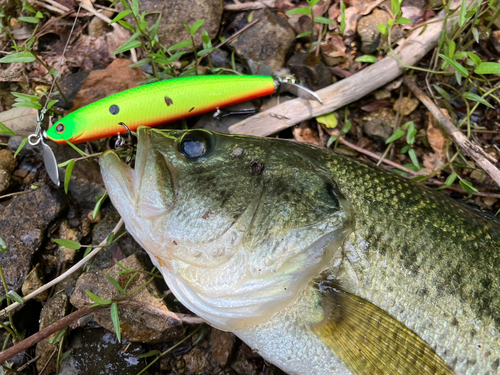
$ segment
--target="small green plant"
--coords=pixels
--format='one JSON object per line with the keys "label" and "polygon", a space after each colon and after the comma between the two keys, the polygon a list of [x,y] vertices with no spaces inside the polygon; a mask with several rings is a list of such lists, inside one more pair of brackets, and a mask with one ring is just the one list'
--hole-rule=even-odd
{"label": "small green plant", "polygon": [[[300,7],[289,10],[286,14],[298,14],[307,15],[311,16],[311,30],[302,33],[296,36],[297,39],[307,36],[310,36],[311,41],[309,51],[312,51],[316,45],[320,44],[322,39],[323,35],[319,36],[317,41],[314,41],[314,31],[315,23],[330,25],[332,24],[336,24],[336,22],[322,16],[313,17],[313,7],[321,0],[306,0],[308,4],[308,7]],[[345,21],[345,15],[344,17],[344,23]],[[345,22],[344,27],[345,29]]]}

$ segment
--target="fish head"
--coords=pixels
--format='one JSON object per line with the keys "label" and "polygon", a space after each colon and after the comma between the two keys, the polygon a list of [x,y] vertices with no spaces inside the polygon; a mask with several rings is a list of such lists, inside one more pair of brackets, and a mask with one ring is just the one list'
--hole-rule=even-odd
{"label": "fish head", "polygon": [[73,143],[78,143],[78,137],[85,132],[86,126],[87,126],[86,121],[76,112],[74,112],[64,117],[55,123],[47,130],[45,134],[47,138],[57,143],[62,144],[67,144],[66,141]]}
{"label": "fish head", "polygon": [[201,129],[188,131],[139,128],[137,152],[134,169],[125,163],[113,152],[105,153],[100,160],[100,167],[109,196],[125,222],[127,229],[149,254],[177,298],[189,308],[215,326],[228,330],[256,324],[292,302],[299,290],[314,276],[332,264],[341,244],[352,227],[348,204],[316,155],[317,149],[298,143],[216,133]]}

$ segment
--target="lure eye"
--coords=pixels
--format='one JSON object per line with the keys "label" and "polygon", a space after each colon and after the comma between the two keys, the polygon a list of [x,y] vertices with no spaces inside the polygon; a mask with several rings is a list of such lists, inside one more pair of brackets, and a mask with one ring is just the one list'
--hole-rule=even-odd
{"label": "lure eye", "polygon": [[180,142],[179,147],[179,151],[186,157],[190,159],[198,158],[206,154],[209,149],[211,143],[209,134],[205,132],[199,131],[193,132],[185,133]]}
{"label": "lure eye", "polygon": [[64,132],[65,128],[64,124],[60,123],[62,124],[58,124],[56,127],[56,132],[60,134],[63,132]]}

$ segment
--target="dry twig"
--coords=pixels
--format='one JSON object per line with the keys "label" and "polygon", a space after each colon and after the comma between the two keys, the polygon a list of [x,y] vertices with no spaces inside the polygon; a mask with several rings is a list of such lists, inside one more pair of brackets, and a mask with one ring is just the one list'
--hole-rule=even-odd
{"label": "dry twig", "polygon": [[225,11],[242,11],[255,10],[262,9],[267,7],[274,8],[275,6],[276,0],[261,0],[259,1],[243,3],[238,3],[225,5],[224,8]]}
{"label": "dry twig", "polygon": [[[410,36],[403,40],[399,47],[393,52],[398,55],[398,59],[390,55],[378,62],[355,74],[317,92],[323,101],[323,105],[300,98],[288,101],[251,117],[229,127],[229,131],[234,134],[243,134],[261,136],[271,135],[301,122],[320,115],[332,112],[363,97],[400,76],[405,69],[398,60],[407,66],[413,66],[432,49],[438,41],[444,26],[444,12],[437,17],[429,21],[424,31],[420,33],[421,29],[415,30]],[[447,27],[451,30],[452,21],[456,19],[457,14],[448,18]],[[456,0],[452,4],[455,9],[462,1]],[[467,0],[467,6],[474,0]]]}
{"label": "dry twig", "polygon": [[463,152],[474,160],[485,172],[489,174],[492,179],[500,186],[500,172],[491,162],[491,156],[486,153],[482,148],[472,143],[448,118],[432,101],[422,90],[418,88],[414,82],[407,77],[405,77],[404,82],[407,86],[415,95],[427,108],[439,123],[443,129],[453,141]]}

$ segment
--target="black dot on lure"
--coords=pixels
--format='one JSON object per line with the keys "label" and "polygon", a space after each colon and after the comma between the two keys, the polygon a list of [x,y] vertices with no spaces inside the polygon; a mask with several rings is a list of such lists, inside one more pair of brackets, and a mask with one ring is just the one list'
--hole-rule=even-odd
{"label": "black dot on lure", "polygon": [[165,96],[164,101],[165,99],[165,103],[167,104],[167,106],[173,105],[173,100],[167,96]]}
{"label": "black dot on lure", "polygon": [[114,104],[110,106],[109,110],[112,115],[117,115],[119,113],[120,109],[118,105]]}

